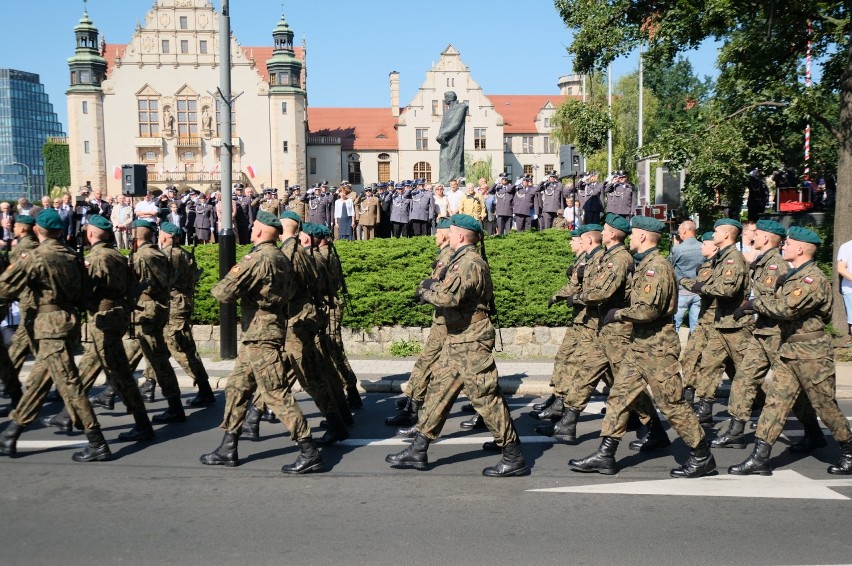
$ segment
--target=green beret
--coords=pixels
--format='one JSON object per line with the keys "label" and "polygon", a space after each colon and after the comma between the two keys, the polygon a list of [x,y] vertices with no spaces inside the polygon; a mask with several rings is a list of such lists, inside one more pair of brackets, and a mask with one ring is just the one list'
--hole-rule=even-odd
{"label": "green beret", "polygon": [[28,225],[33,226],[36,224],[36,220],[33,216],[27,215],[21,215],[17,214],[14,218],[15,223]]}
{"label": "green beret", "polygon": [[482,234],[483,230],[480,222],[468,214],[457,213],[450,218],[451,225],[456,226],[463,229],[472,231],[478,234]]}
{"label": "green beret", "polygon": [[786,236],[786,231],[784,227],[779,223],[773,220],[761,219],[756,222],[756,230],[762,231],[774,234],[782,237]]}
{"label": "green beret", "polygon": [[280,221],[274,214],[261,210],[257,214],[255,220],[260,223],[264,225],[269,226],[280,230],[282,229],[282,225]]}
{"label": "green beret", "polygon": [[449,229],[451,225],[450,219],[445,217],[438,220],[436,224],[436,228],[439,229]]}
{"label": "green beret", "polygon": [[88,217],[88,222],[93,226],[102,230],[109,232],[113,231],[113,227],[112,223],[103,216],[99,214],[95,214]]}
{"label": "green beret", "polygon": [[792,226],[787,232],[787,238],[800,242],[813,244],[818,246],[822,244],[821,238],[812,230],[798,226]]}
{"label": "green beret", "polygon": [[332,229],[326,226],[321,226],[322,238],[327,239],[333,238],[333,233]]}
{"label": "green beret", "polygon": [[633,229],[640,229],[648,232],[663,233],[665,230],[665,223],[655,218],[644,216],[634,216],[631,220],[630,224]]}
{"label": "green beret", "polygon": [[43,209],[38,215],[36,219],[36,224],[41,227],[47,230],[64,230],[66,227],[59,214],[55,209]]}
{"label": "green beret", "polygon": [[608,213],[605,219],[605,224],[609,226],[626,234],[630,234],[631,230],[630,225],[628,220],[621,216],[617,215],[613,213]]}
{"label": "green beret", "polygon": [[742,231],[742,224],[737,220],[729,218],[723,218],[718,220],[714,224],[714,229],[720,226],[732,226],[736,228],[740,231]]}
{"label": "green beret", "polygon": [[143,219],[137,219],[132,222],[131,227],[134,228],[145,228],[150,230],[154,230],[154,224],[153,224],[147,220]]}
{"label": "green beret", "polygon": [[181,233],[181,229],[176,225],[170,222],[166,221],[160,224],[161,231],[165,232],[170,235],[174,237],[178,237]]}
{"label": "green beret", "polygon": [[301,222],[300,225],[300,230],[305,233],[312,236],[315,229],[316,224],[309,222]]}
{"label": "green beret", "polygon": [[601,232],[604,228],[599,224],[584,224],[578,229],[580,236],[587,233],[593,231]]}
{"label": "green beret", "polygon": [[704,242],[712,242],[714,237],[714,232],[710,231],[709,232],[705,232],[701,237],[701,241]]}
{"label": "green beret", "polygon": [[281,213],[279,218],[283,220],[285,219],[292,220],[296,222],[300,225],[302,224],[302,220],[300,216],[294,212],[289,210]]}
{"label": "green beret", "polygon": [[582,235],[582,233],[580,229],[574,229],[569,231],[572,238],[578,237]]}

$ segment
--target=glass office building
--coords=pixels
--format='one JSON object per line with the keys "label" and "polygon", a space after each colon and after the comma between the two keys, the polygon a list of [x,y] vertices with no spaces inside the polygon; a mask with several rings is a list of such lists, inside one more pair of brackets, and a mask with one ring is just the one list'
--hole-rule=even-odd
{"label": "glass office building", "polygon": [[46,193],[44,163],[42,153],[42,147],[49,137],[64,137],[61,125],[37,74],[10,69],[0,69],[0,200],[15,200],[22,196],[29,196],[31,201],[36,201]]}

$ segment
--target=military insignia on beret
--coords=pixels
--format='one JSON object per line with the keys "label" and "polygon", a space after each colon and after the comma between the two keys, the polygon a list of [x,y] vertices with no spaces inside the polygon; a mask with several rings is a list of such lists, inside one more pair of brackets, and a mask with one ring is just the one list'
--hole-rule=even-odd
{"label": "military insignia on beret", "polygon": [[803,290],[800,288],[796,288],[792,291],[792,295],[796,297],[798,297],[802,295],[803,294]]}
{"label": "military insignia on beret", "polygon": [[772,276],[765,277],[764,284],[769,285],[770,285],[773,283],[774,279]]}
{"label": "military insignia on beret", "polygon": [[773,271],[778,269],[777,265],[770,265],[769,264],[768,269]]}
{"label": "military insignia on beret", "polygon": [[814,279],[810,277],[805,277],[803,280],[804,282],[808,284],[812,284],[814,281]]}
{"label": "military insignia on beret", "polygon": [[729,276],[733,275],[733,274],[732,270],[729,269],[724,272],[725,276]]}
{"label": "military insignia on beret", "polygon": [[643,291],[647,294],[649,294],[650,293],[652,288],[650,284],[647,284],[643,289]]}
{"label": "military insignia on beret", "polygon": [[726,264],[731,265],[735,263],[734,260],[730,259],[728,259],[727,261],[726,259]]}
{"label": "military insignia on beret", "polygon": [[231,273],[235,274],[239,274],[241,272],[242,268],[240,265],[236,265],[231,269]]}
{"label": "military insignia on beret", "polygon": [[654,277],[655,273],[655,271],[653,270],[650,270],[646,271],[646,276],[649,277]]}

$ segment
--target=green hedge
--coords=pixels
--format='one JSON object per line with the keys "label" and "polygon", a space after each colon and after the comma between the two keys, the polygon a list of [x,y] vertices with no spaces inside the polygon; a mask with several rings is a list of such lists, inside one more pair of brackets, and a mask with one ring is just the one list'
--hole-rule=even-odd
{"label": "green hedge", "polygon": [[[431,322],[431,306],[414,304],[413,295],[417,284],[429,274],[436,250],[432,236],[404,239],[380,239],[354,242],[342,241],[336,244],[346,276],[351,301],[346,308],[343,324],[351,328],[365,328],[394,325],[411,326],[428,326]],[[560,304],[547,310],[547,301],[565,282],[565,272],[572,259],[567,231],[549,230],[544,232],[513,233],[504,238],[487,238],[486,249],[491,266],[500,325],[504,327],[531,326],[564,326],[570,321],[570,309]],[[219,305],[208,292],[218,279],[218,247],[214,245],[197,246],[196,254],[199,265],[204,269],[204,275],[199,285],[194,321],[199,324],[219,324]],[[238,246],[237,259],[248,253],[249,246]]]}

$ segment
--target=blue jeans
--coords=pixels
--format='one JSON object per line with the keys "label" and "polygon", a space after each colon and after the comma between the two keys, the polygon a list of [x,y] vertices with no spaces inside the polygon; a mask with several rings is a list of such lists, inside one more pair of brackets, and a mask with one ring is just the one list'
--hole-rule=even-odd
{"label": "blue jeans", "polygon": [[678,296],[678,304],[674,322],[678,332],[688,309],[689,313],[689,328],[691,333],[697,324],[700,310],[701,300],[700,295],[692,293],[686,293],[680,292]]}

